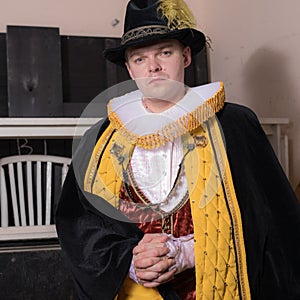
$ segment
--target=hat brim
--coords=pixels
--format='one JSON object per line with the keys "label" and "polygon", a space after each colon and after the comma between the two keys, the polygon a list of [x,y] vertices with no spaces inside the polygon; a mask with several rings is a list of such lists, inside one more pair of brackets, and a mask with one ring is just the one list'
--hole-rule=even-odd
{"label": "hat brim", "polygon": [[117,47],[104,50],[103,54],[105,58],[112,62],[121,66],[125,66],[125,51],[128,47],[132,47],[149,43],[159,40],[166,39],[174,39],[178,40],[183,44],[190,47],[192,55],[194,55],[201,51],[205,45],[206,41],[205,35],[201,32],[195,29],[187,28],[186,29],[176,30],[171,31],[163,34],[156,34],[145,36],[141,38],[129,41],[125,44]]}

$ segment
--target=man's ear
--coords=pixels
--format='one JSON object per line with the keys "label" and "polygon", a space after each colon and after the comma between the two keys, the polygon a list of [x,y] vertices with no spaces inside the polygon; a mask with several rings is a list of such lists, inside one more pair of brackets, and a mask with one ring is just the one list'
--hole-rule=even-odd
{"label": "man's ear", "polygon": [[130,67],[128,63],[129,62],[125,62],[125,65],[129,74],[132,80],[133,79],[134,80]]}
{"label": "man's ear", "polygon": [[186,68],[190,65],[192,60],[191,55],[191,48],[188,46],[186,46],[183,50],[184,63],[184,67]]}

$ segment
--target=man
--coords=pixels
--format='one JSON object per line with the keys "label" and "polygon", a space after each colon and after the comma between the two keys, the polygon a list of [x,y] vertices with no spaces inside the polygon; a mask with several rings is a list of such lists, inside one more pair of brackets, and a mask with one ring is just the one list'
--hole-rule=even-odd
{"label": "man", "polygon": [[205,47],[205,35],[194,28],[191,14],[184,1],[166,0],[132,0],[128,3],[122,42],[119,47],[105,50],[105,57],[116,64],[124,65],[140,90],[110,100],[108,107],[108,119],[102,124],[97,124],[86,133],[78,147],[66,179],[56,215],[56,223],[61,246],[71,270],[80,299],[262,299],[300,299],[300,217],[299,204],[254,113],[244,107],[224,102],[224,88],[222,83],[214,83],[190,89],[184,85],[184,70],[191,62],[191,57]]}

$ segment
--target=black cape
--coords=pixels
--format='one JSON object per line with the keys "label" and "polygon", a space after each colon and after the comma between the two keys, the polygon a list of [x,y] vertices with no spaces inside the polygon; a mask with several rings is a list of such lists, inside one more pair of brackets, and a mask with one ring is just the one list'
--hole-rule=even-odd
{"label": "black cape", "polygon": [[[225,103],[224,108],[216,114],[224,134],[228,158],[242,219],[247,261],[248,274],[251,293],[251,298],[255,300],[300,300],[300,206],[271,146],[256,116],[250,109],[237,104]],[[96,196],[82,191],[83,180],[93,149],[98,138],[110,122],[106,119],[103,124],[99,123],[86,132],[79,145],[65,181],[61,197],[57,207],[56,216],[56,223],[58,235],[63,252],[74,279],[75,285],[80,299],[110,300],[114,298],[127,275],[132,257],[131,251],[144,234],[104,200]],[[167,283],[159,287],[159,291],[164,299],[180,299]],[[119,215],[118,220],[109,217],[96,209],[100,205],[106,210]]]}

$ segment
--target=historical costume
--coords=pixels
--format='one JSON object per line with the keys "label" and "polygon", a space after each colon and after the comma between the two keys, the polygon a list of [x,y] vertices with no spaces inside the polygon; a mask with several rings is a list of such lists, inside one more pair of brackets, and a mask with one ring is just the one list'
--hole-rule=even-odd
{"label": "historical costume", "polygon": [[[57,229],[62,248],[71,269],[80,299],[268,299],[300,299],[300,208],[288,181],[254,113],[246,107],[225,102],[224,86],[221,81],[193,88],[187,88],[185,96],[174,106],[160,114],[149,112],[142,102],[143,96],[139,90],[111,100],[108,104],[108,117],[104,122],[100,122],[87,131],[78,147],[66,179],[56,214]],[[145,288],[129,277],[133,249],[145,233],[167,233],[175,239],[183,237],[193,241],[195,268],[183,268],[173,280],[156,288]],[[123,46],[108,51],[105,56],[117,63],[123,63],[125,46],[141,43],[141,33],[144,42],[158,36],[178,39],[188,45],[193,43],[193,35],[199,43],[192,50],[196,52],[204,46],[203,34],[188,28],[172,30],[167,24],[151,26],[144,32],[132,28],[134,24],[130,23],[123,37]],[[139,8],[131,0],[127,14]],[[151,16],[157,1],[149,1],[152,6]],[[141,16],[140,23],[146,22]],[[138,21],[127,18],[133,23]]]}
{"label": "historical costume", "polygon": [[[134,211],[135,223],[140,215],[139,228],[146,227],[150,217],[154,219],[156,232],[170,232],[175,229],[188,234],[195,231],[196,278],[201,279],[199,295],[204,294],[210,299],[250,299],[250,294],[253,299],[298,299],[300,290],[299,283],[299,254],[300,229],[299,205],[268,141],[254,114],[245,107],[227,103],[223,107],[222,92],[222,85],[216,94],[194,110],[188,117],[190,118],[208,103],[216,108],[217,120],[212,115],[201,125],[191,125],[182,136],[187,134],[186,150],[191,152],[185,156],[185,175],[188,179],[189,199],[186,203],[184,194],[178,209],[171,214],[167,214],[167,220],[153,216],[147,211],[144,216]],[[144,210],[148,203],[140,201],[142,207],[130,206],[130,194],[139,192],[134,185],[128,187],[132,192],[126,190],[129,180],[124,183],[121,160],[126,159],[128,164],[130,157],[126,153],[132,153],[132,144],[128,145],[126,135],[115,112],[111,112],[112,123],[107,120],[100,128],[98,124],[86,133],[78,149],[65,183],[61,200],[58,207],[56,220],[63,250],[67,252],[79,293],[83,297],[94,299],[113,299],[122,286],[127,275],[132,255],[131,251],[143,234],[135,224],[126,221],[120,210],[130,217],[130,212],[139,209]],[[206,182],[213,188],[217,187],[214,197],[204,194]],[[222,153],[224,149],[217,149],[224,144],[218,128],[222,128],[226,145],[226,154]],[[190,213],[186,206],[188,202],[193,216],[193,224],[185,224]],[[215,169],[219,167],[220,176],[224,178],[220,186],[218,180],[209,176],[219,176]],[[214,157],[220,155],[217,160],[226,166],[212,166]],[[152,141],[150,137],[140,141],[140,146],[148,142],[147,149]],[[171,284],[160,288],[163,295],[171,288]],[[233,285],[229,295],[224,296],[229,289],[228,285]],[[218,143],[217,138],[221,144],[214,149],[213,145]],[[163,227],[163,221],[167,221],[169,226]],[[205,196],[214,198],[206,202]],[[170,227],[170,215],[174,219]],[[123,130],[118,140],[119,129]],[[128,165],[125,172],[130,173]],[[218,99],[214,105],[212,99]],[[190,154],[198,152],[195,157]],[[153,136],[153,144],[157,143]],[[113,155],[114,151],[120,156]],[[135,194],[134,199],[140,198]]]}

